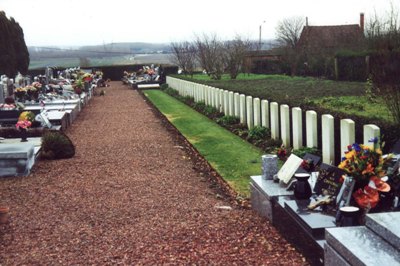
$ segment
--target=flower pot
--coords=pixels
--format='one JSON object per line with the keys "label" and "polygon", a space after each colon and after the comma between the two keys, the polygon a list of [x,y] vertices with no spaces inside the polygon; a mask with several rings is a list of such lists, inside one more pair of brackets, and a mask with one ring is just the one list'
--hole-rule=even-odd
{"label": "flower pot", "polygon": [[25,142],[29,141],[27,139],[28,135],[27,130],[26,128],[21,128],[19,129],[20,131],[21,142]]}
{"label": "flower pot", "polygon": [[0,206],[0,224],[4,224],[8,222],[9,214],[9,207],[4,206]]}
{"label": "flower pot", "polygon": [[340,208],[341,217],[339,221],[339,225],[342,227],[349,226],[356,226],[360,224],[359,222],[360,210],[358,207],[350,206],[345,206]]}
{"label": "flower pot", "polygon": [[297,173],[296,172],[295,177],[297,181],[294,186],[294,194],[295,198],[300,200],[304,199],[308,199],[311,197],[312,193],[311,187],[308,181],[310,174],[306,173]]}

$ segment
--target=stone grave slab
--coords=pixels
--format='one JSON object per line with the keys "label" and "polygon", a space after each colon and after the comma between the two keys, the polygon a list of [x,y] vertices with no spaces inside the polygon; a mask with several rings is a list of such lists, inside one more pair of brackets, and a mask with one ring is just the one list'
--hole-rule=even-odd
{"label": "stone grave slab", "polygon": [[342,257],[329,245],[325,245],[324,250],[324,264],[327,265],[335,265],[348,266],[352,266]]}
{"label": "stone grave slab", "polygon": [[27,142],[21,143],[0,143],[0,177],[9,176],[24,176],[28,175],[35,162],[35,144]]}
{"label": "stone grave slab", "polygon": [[334,216],[328,215],[321,212],[309,210],[307,207],[311,200],[293,200],[285,202],[285,208],[288,212],[313,238],[318,239],[324,239],[324,232],[325,228],[336,227],[335,218]]}
{"label": "stone grave slab", "polygon": [[293,191],[287,191],[286,188],[281,186],[277,183],[272,180],[267,180],[263,178],[260,174],[259,176],[251,176],[251,182],[250,186],[251,192],[251,199],[252,207],[260,216],[265,217],[272,221],[274,220],[273,213],[273,204],[275,204],[274,198],[275,199],[282,196],[289,196],[293,195]]}
{"label": "stone grave slab", "polygon": [[[400,218],[400,212],[387,212],[385,213],[380,213],[368,214],[366,217],[366,226],[369,228],[388,242],[399,250],[400,250],[400,228],[399,224]],[[400,264],[400,257],[399,262]]]}
{"label": "stone grave slab", "polygon": [[[364,226],[354,226],[350,227],[327,228],[325,233],[327,244],[336,251],[336,255],[341,257],[336,259],[345,259],[350,265],[375,265],[379,266],[388,265],[399,265],[400,252],[393,247],[393,246],[386,242],[379,236]],[[332,258],[329,261],[335,261],[337,260]],[[328,265],[338,265],[336,264],[325,264]]]}

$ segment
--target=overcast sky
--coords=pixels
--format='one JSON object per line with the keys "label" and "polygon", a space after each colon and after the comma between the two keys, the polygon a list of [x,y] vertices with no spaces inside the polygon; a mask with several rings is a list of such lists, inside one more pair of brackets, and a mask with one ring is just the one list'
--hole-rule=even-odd
{"label": "overcast sky", "polygon": [[155,42],[159,43],[175,41],[192,40],[195,34],[210,32],[215,33],[223,39],[228,39],[238,35],[257,40],[259,35],[259,27],[262,23],[262,39],[274,38],[277,23],[284,18],[295,16],[308,17],[310,25],[324,25],[359,24],[359,12],[364,12],[367,20],[373,12],[382,13],[389,10],[391,1],[399,9],[399,0],[249,0],[245,1],[229,0],[200,0],[196,1],[180,0],[153,0],[147,1],[117,0],[0,0],[0,10],[4,10],[8,17],[13,16],[24,30],[26,45],[33,46],[55,45],[59,46],[82,45],[91,45],[115,42]]}

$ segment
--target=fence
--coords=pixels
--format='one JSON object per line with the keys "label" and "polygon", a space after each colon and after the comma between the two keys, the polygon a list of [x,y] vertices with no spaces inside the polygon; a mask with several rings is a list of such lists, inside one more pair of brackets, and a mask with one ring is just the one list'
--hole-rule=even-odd
{"label": "fence", "polygon": [[[296,149],[303,147],[318,148],[322,151],[322,162],[330,164],[335,164],[335,154],[340,153],[342,157],[348,146],[354,143],[356,134],[355,129],[355,122],[350,119],[340,119],[340,145],[335,144],[335,138],[334,117],[329,114],[323,114],[318,122],[317,112],[310,110],[304,111],[298,107],[290,108],[287,104],[280,105],[276,102],[270,102],[266,99],[261,99],[205,85],[179,79],[167,76],[167,81],[168,85],[177,90],[180,95],[193,97],[196,102],[205,102],[205,104],[216,108],[226,115],[235,116],[239,118],[241,123],[246,124],[249,129],[255,126],[263,126],[269,128],[273,139],[281,139],[284,145]],[[373,143],[367,143],[369,139],[380,136],[380,128],[373,124],[363,125],[363,143],[366,145],[373,145]]]}

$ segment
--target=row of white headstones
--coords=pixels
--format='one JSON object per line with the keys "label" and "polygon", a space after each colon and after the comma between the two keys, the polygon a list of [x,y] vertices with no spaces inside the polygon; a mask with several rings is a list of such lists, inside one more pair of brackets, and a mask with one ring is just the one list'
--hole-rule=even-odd
{"label": "row of white headstones", "polygon": [[[188,96],[194,98],[194,102],[203,102],[207,105],[214,107],[225,115],[234,116],[240,118],[240,123],[245,124],[250,129],[256,126],[262,126],[270,128],[272,139],[281,139],[285,147],[293,147],[293,149],[298,149],[304,146],[303,141],[303,122],[302,109],[298,107],[292,107],[292,133],[290,126],[290,107],[285,104],[280,104],[276,102],[270,102],[265,99],[255,98],[234,92],[167,76],[167,82],[170,87],[178,91],[181,96]],[[316,112],[312,110],[308,110],[305,115],[306,135],[306,142],[305,146],[312,148],[314,147],[322,149],[322,162],[329,164],[335,164],[335,149],[336,147],[334,139],[334,117],[328,113],[321,116],[321,121],[322,135],[318,136],[317,125],[318,121]],[[342,156],[347,150],[347,146],[355,143],[355,122],[350,119],[342,119],[340,122],[340,147]],[[363,125],[363,144],[372,146],[375,144],[367,142],[371,139],[380,136],[380,128],[373,124]],[[322,136],[322,142],[322,147],[318,147],[318,138]],[[290,133],[292,136],[293,143],[291,143]]]}

